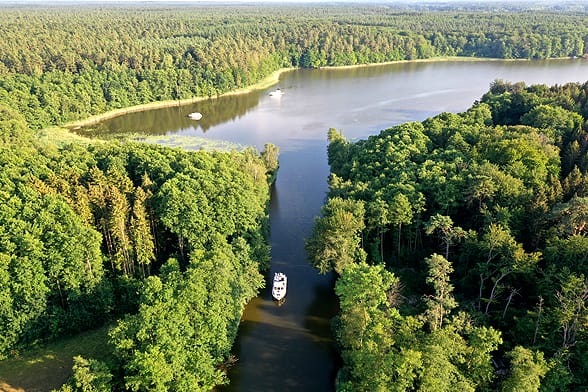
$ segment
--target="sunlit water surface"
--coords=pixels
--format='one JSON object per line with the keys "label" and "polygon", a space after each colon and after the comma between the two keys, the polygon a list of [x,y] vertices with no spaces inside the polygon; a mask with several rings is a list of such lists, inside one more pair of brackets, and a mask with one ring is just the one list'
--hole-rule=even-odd
{"label": "sunlit water surface", "polygon": [[[333,290],[334,276],[320,275],[307,264],[303,247],[326,196],[328,169],[326,154],[326,138],[329,127],[340,129],[348,139],[364,138],[388,127],[407,121],[419,121],[443,111],[458,112],[466,110],[487,91],[491,82],[497,79],[530,83],[557,84],[588,81],[588,61],[578,60],[529,61],[508,61],[408,63],[350,69],[312,70],[298,70],[283,74],[278,85],[267,90],[210,100],[187,106],[134,113],[106,121],[92,128],[99,133],[133,132],[142,134],[195,136],[226,140],[262,149],[265,143],[275,143],[281,150],[279,175],[272,191],[271,216],[272,265],[266,276],[267,287],[246,307],[234,352],[239,359],[230,372],[231,384],[226,391],[331,391],[339,364],[330,328],[330,319],[339,311]],[[276,271],[284,271],[288,276],[288,293],[284,305],[277,306],[270,297],[271,275]],[[201,121],[188,120],[187,114],[195,111],[203,113]],[[278,98],[269,96],[268,92],[279,86],[285,94]]]}

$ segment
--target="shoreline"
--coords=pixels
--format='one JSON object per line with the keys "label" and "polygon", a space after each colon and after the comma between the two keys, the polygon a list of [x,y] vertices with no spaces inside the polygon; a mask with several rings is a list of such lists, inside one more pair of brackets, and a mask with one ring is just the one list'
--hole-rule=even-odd
{"label": "shoreline", "polygon": [[[158,101],[111,110],[107,112],[57,126],[57,127],[72,130],[78,129],[85,126],[91,125],[126,114],[161,108],[178,107],[210,99],[214,99],[222,97],[245,94],[250,92],[267,88],[279,82],[280,77],[283,73],[302,68],[290,67],[276,70],[269,75],[253,85],[210,97],[196,97],[178,100],[174,100]],[[538,61],[531,59],[509,59],[472,57],[446,56],[444,57],[435,57],[424,59],[402,60],[391,61],[379,63],[371,63],[337,66],[327,66],[315,68],[322,70],[340,70],[358,68],[384,66],[396,64],[411,63],[446,62],[472,62],[495,61]],[[564,57],[562,58],[555,58],[541,59],[541,61],[562,60],[572,60],[574,58]],[[580,57],[579,60],[586,59]],[[43,130],[55,127],[53,126]]]}
{"label": "shoreline", "polygon": [[368,67],[383,66],[396,64],[413,63],[441,62],[445,61],[454,62],[466,62],[489,61],[508,61],[507,59],[493,58],[465,57],[455,56],[434,57],[423,59],[401,60],[390,61],[378,63],[371,63],[350,65],[334,66],[329,66],[319,67],[318,69],[324,70],[337,69],[348,69]]}
{"label": "shoreline", "polygon": [[492,58],[457,56],[445,56],[441,57],[434,57],[422,59],[404,60],[389,61],[380,63],[372,63],[337,66],[327,66],[316,68],[321,70],[342,69],[348,69],[368,67],[382,66],[407,63],[422,63],[445,62],[492,62],[496,61],[507,62],[522,62],[527,61],[531,62],[536,61],[573,60],[588,60],[588,58],[579,57],[575,58],[567,57],[562,57],[542,59],[528,59],[524,58],[514,59]]}
{"label": "shoreline", "polygon": [[88,125],[92,125],[108,119],[114,118],[125,114],[161,108],[178,107],[211,99],[229,96],[245,94],[250,92],[267,88],[279,82],[279,77],[284,73],[297,68],[282,68],[274,72],[253,85],[213,96],[205,96],[176,100],[157,101],[149,103],[131,106],[124,108],[116,109],[100,114],[91,116],[84,119],[71,122],[58,126],[59,128],[72,129],[77,129]]}

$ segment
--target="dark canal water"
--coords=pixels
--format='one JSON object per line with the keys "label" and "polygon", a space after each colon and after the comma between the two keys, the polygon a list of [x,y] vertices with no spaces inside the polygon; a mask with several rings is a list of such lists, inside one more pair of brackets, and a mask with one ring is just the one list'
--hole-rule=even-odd
{"label": "dark canal water", "polygon": [[[330,320],[337,312],[337,302],[332,290],[334,276],[320,275],[307,264],[303,248],[304,240],[310,233],[314,217],[319,214],[327,189],[326,135],[330,127],[341,129],[348,139],[364,138],[388,127],[407,121],[419,121],[443,111],[458,112],[465,110],[488,89],[494,79],[551,84],[588,80],[588,60],[558,60],[546,62],[509,62],[495,61],[471,62],[406,63],[353,69],[292,71],[282,75],[279,86],[285,93],[281,98],[269,97],[269,90],[206,101],[178,108],[160,109],[130,114],[106,121],[93,128],[100,133],[130,132],[157,135],[178,135],[221,139],[262,148],[265,143],[273,143],[280,147],[280,172],[272,193],[271,214],[272,265],[267,275],[267,286],[271,285],[270,277],[276,270],[288,274],[288,296],[281,307],[272,302],[269,289],[265,289],[246,307],[235,348],[239,360],[230,372],[231,384],[226,391],[332,391],[338,364],[330,329]],[[195,111],[204,115],[201,121],[190,121],[185,115]]]}

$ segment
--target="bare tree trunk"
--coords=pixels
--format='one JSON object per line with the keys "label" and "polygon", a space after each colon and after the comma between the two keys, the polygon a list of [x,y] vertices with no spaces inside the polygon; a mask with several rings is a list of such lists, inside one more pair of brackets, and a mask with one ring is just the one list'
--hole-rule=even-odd
{"label": "bare tree trunk", "polygon": [[183,262],[185,260],[184,253],[184,242],[183,237],[180,233],[178,236],[178,242],[180,250],[180,254]]}
{"label": "bare tree trunk", "polygon": [[384,262],[384,258],[383,251],[384,253],[383,244],[383,239],[384,233],[383,229],[380,229],[380,249],[381,261]]}
{"label": "bare tree trunk", "polygon": [[511,271],[504,273],[498,278],[494,284],[490,294],[489,300],[486,307],[485,312],[486,316],[488,314],[490,305],[494,299],[496,294],[496,290],[500,281],[505,277],[510,274]]}
{"label": "bare tree trunk", "polygon": [[506,304],[503,313],[502,318],[504,319],[507,312],[507,310],[511,302],[514,295],[518,294],[518,290],[517,289],[511,288],[511,292],[510,293]]}
{"label": "bare tree trunk", "polygon": [[538,333],[539,325],[542,313],[542,308],[544,300],[542,296],[540,296],[539,299],[538,310],[538,314],[537,319],[535,324],[535,328],[533,340],[532,344],[535,345],[536,341],[536,338]]}
{"label": "bare tree trunk", "polygon": [[59,280],[57,279],[56,281],[61,303],[63,309],[65,309],[65,304],[61,289]]}
{"label": "bare tree trunk", "polygon": [[483,290],[485,280],[483,273],[480,273],[480,281],[479,292],[478,311],[482,310],[481,309],[482,303],[481,305],[482,300]]}

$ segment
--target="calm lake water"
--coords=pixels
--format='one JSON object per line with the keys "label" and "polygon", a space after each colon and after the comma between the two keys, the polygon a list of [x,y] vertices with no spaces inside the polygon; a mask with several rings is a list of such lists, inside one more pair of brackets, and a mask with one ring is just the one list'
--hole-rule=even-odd
{"label": "calm lake water", "polygon": [[[183,107],[162,109],[130,114],[110,120],[93,127],[98,134],[129,132],[156,135],[179,135],[221,139],[262,148],[265,143],[273,143],[280,147],[280,168],[276,184],[272,191],[271,220],[272,265],[266,276],[268,287],[246,307],[235,348],[239,360],[230,373],[231,385],[223,390],[231,391],[334,391],[333,381],[339,365],[330,330],[330,319],[338,312],[337,301],[332,289],[334,281],[333,275],[320,275],[307,264],[303,248],[304,238],[310,234],[314,218],[319,214],[326,195],[328,170],[326,155],[326,138],[329,127],[340,129],[348,139],[364,138],[388,127],[407,121],[419,121],[443,111],[458,112],[466,110],[487,91],[491,82],[496,79],[532,83],[557,84],[588,81],[588,60],[555,60],[551,61],[515,62],[490,61],[472,62],[406,63],[352,69],[324,70],[298,70],[283,74],[278,85],[267,90],[206,101]],[[288,294],[283,306],[277,306],[270,297],[271,275],[276,271],[284,271],[288,276]],[[268,92],[279,86],[285,92],[281,98],[269,97]],[[204,115],[201,121],[188,120],[187,113],[199,111]]]}

